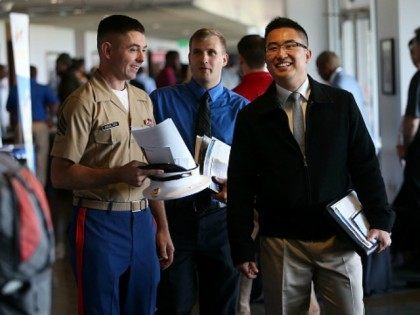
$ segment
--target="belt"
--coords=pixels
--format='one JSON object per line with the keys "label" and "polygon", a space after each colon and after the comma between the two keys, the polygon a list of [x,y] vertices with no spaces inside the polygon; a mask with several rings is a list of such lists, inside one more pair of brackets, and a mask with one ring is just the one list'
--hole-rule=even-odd
{"label": "belt", "polygon": [[102,210],[117,211],[127,211],[136,212],[145,210],[148,206],[148,199],[144,198],[140,200],[125,202],[102,201],[77,197],[73,197],[73,205],[83,207]]}

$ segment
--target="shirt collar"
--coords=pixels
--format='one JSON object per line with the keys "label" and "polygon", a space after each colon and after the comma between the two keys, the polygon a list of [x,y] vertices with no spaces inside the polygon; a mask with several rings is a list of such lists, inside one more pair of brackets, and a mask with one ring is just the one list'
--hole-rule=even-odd
{"label": "shirt collar", "polygon": [[208,90],[207,90],[196,82],[193,78],[187,84],[188,87],[196,97],[198,101],[206,91],[209,93],[211,101],[215,101],[223,92],[223,85],[221,82],[214,87]]}
{"label": "shirt collar", "polygon": [[330,77],[328,81],[331,85],[333,81],[334,83],[334,80],[338,73],[342,71],[344,69],[341,67],[337,67]]}
{"label": "shirt collar", "polygon": [[279,102],[281,105],[283,107],[291,93],[294,92],[298,92],[303,96],[306,101],[309,99],[310,89],[309,81],[308,76],[306,79],[299,88],[295,91],[290,91],[276,84],[277,95]]}

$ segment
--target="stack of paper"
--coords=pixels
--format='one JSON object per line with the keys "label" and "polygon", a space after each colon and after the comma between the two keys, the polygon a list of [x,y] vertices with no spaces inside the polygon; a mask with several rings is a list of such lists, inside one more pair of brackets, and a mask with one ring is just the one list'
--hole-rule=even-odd
{"label": "stack of paper", "polygon": [[149,164],[164,163],[176,164],[188,170],[196,167],[196,164],[192,156],[172,120],[173,119],[167,119],[153,127],[137,128],[133,128],[132,133],[136,141],[144,153]]}
{"label": "stack of paper", "polygon": [[[214,137],[210,138],[206,136],[202,137],[198,135],[196,139],[195,152],[195,160],[200,166],[200,171],[204,176],[214,177],[227,178],[227,173],[230,151],[230,146],[221,141]],[[218,185],[212,182],[209,188],[216,192],[220,190]]]}

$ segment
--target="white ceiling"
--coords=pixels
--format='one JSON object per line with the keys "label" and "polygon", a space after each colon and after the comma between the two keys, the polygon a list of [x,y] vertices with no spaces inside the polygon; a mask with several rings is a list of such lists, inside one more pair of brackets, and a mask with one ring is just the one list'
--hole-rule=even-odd
{"label": "white ceiling", "polygon": [[128,15],[138,19],[145,27],[147,36],[164,39],[175,40],[187,38],[196,30],[202,27],[213,27],[222,32],[226,38],[230,47],[234,47],[239,39],[246,34],[248,26],[204,11],[193,6],[191,0],[65,0],[18,0],[12,1],[0,0],[0,16],[6,17],[8,11],[29,13],[31,23],[46,24],[72,28],[78,31],[87,30],[95,31],[101,18],[107,15],[119,13]]}

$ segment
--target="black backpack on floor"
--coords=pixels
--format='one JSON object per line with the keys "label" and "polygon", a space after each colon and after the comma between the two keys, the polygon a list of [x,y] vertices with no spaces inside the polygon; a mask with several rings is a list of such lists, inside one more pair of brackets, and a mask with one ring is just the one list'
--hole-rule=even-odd
{"label": "black backpack on floor", "polygon": [[49,315],[51,307],[51,280],[52,265],[54,258],[54,242],[53,229],[48,202],[43,187],[33,174],[27,168],[22,166],[12,157],[5,153],[0,153],[0,315]]}

